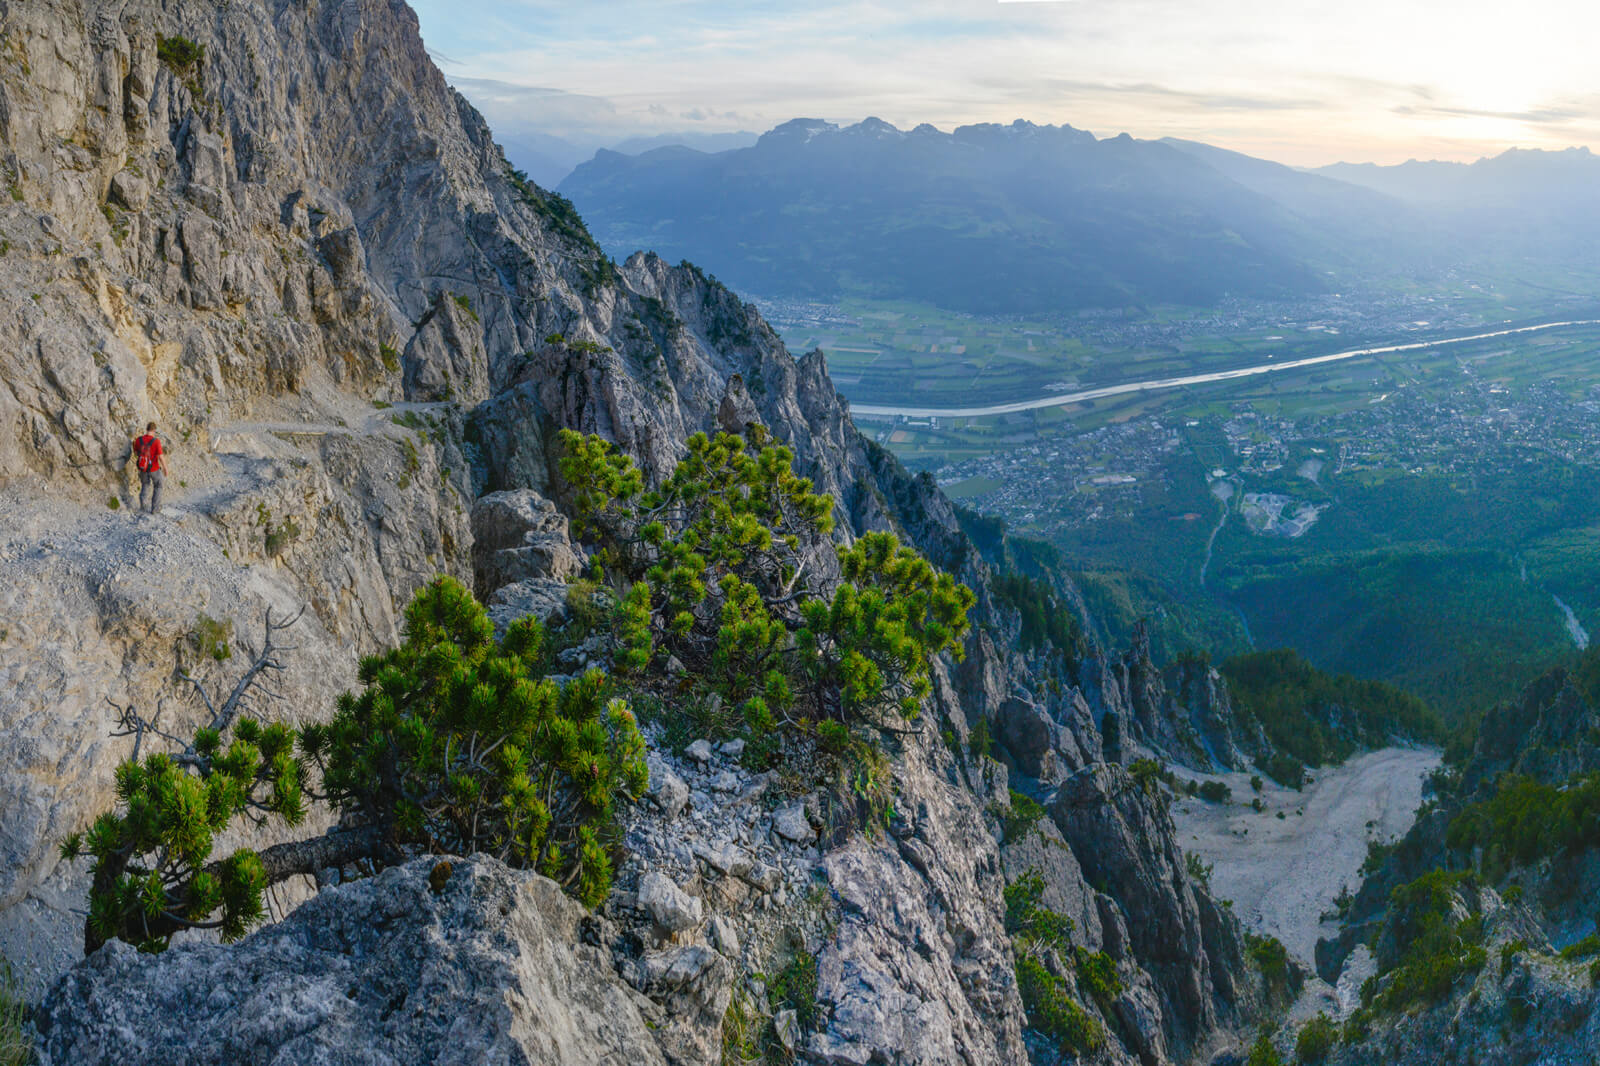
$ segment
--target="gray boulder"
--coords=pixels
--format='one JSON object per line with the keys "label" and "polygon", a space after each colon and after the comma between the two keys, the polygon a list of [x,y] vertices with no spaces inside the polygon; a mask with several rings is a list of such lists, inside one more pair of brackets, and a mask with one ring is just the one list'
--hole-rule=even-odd
{"label": "gray boulder", "polygon": [[816,835],[806,815],[804,802],[799,802],[778,809],[772,814],[774,832],[780,837],[796,844],[807,844],[813,841]]}
{"label": "gray boulder", "polygon": [[117,940],[69,972],[49,993],[38,1014],[41,1066],[251,1064],[349,1066],[389,1063],[617,1064],[665,1064],[647,1017],[655,1007],[614,976],[609,956],[581,939],[588,913],[546,878],[478,857],[449,860],[453,868],[437,894],[429,884],[438,860],[422,859],[322,893],[285,919],[231,946],[181,942],[159,956],[143,954]]}
{"label": "gray boulder", "polygon": [[690,790],[687,784],[664,759],[652,754],[647,759],[650,781],[648,794],[653,802],[670,818],[680,815],[689,801]]}
{"label": "gray boulder", "polygon": [[532,617],[542,622],[563,617],[566,610],[567,586],[564,581],[552,579],[528,579],[500,587],[489,597],[486,606],[490,617],[501,634],[513,622],[525,617]]}
{"label": "gray boulder", "polygon": [[472,507],[473,561],[478,586],[484,596],[505,585],[532,579],[564,581],[581,572],[582,560],[568,535],[568,519],[556,510],[555,505],[530,489],[495,492],[479,498]]}
{"label": "gray boulder", "polygon": [[1060,728],[1042,707],[1019,697],[1011,697],[1001,705],[996,721],[998,738],[1023,773],[1052,785],[1061,778],[1057,759],[1058,736]]}
{"label": "gray boulder", "polygon": [[637,897],[639,907],[649,913],[659,932],[671,935],[697,927],[703,919],[704,913],[701,901],[680,889],[669,877],[654,871],[642,875],[639,882]]}

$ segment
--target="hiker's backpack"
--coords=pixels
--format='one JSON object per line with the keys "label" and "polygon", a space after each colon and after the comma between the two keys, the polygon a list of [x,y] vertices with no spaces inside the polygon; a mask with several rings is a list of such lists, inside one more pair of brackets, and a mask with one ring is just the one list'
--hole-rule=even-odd
{"label": "hiker's backpack", "polygon": [[138,470],[143,473],[155,470],[159,464],[160,447],[158,438],[153,435],[147,434],[135,440],[134,447]]}

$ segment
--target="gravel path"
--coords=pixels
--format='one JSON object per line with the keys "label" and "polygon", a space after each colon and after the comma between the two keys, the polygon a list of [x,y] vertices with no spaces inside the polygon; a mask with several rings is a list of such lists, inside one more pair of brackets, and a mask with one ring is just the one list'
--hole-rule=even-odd
{"label": "gravel path", "polygon": [[1173,805],[1180,846],[1214,866],[1210,881],[1217,896],[1233,901],[1235,912],[1249,930],[1277,937],[1297,957],[1310,964],[1317,938],[1336,933],[1336,925],[1320,920],[1343,886],[1356,887],[1369,840],[1391,840],[1407,831],[1420,804],[1423,779],[1441,760],[1435,750],[1391,748],[1359,755],[1342,766],[1321,770],[1301,794],[1266,781],[1262,795],[1267,810],[1253,811],[1250,774],[1196,775],[1198,780],[1221,779],[1233,789],[1232,803],[1212,804],[1188,797]]}

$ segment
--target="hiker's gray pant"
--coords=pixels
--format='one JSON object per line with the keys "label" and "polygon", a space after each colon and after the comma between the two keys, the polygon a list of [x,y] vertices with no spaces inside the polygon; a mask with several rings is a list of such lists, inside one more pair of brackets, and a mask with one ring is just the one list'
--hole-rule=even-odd
{"label": "hiker's gray pant", "polygon": [[164,476],[163,472],[159,470],[140,472],[140,510],[148,510],[152,513],[158,513],[160,508]]}

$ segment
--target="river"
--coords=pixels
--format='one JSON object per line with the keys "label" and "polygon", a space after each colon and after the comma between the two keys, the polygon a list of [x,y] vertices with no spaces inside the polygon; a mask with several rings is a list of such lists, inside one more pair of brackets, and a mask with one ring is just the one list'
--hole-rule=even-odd
{"label": "river", "polygon": [[1552,594],[1552,598],[1563,614],[1568,631],[1575,646],[1581,651],[1587,650],[1590,643],[1590,635],[1582,625],[1572,608],[1559,597]]}
{"label": "river", "polygon": [[1085,401],[1138,392],[1162,390],[1243,378],[1336,362],[1364,356],[1420,350],[1514,335],[1578,326],[1600,325],[1600,320],[1579,320],[1520,327],[1445,339],[1355,349],[1331,354],[1202,374],[1126,383],[1020,401],[976,407],[952,408],[905,407],[850,403],[851,414],[869,417],[940,417],[961,418],[994,416],[1076,404]]}

